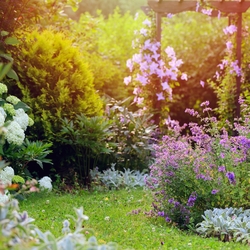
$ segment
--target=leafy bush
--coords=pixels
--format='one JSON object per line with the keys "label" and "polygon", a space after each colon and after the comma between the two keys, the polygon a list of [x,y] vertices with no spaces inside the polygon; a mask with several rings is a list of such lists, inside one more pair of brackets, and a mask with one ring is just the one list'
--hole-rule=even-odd
{"label": "leafy bush", "polygon": [[88,66],[85,62],[78,49],[73,46],[72,41],[66,38],[62,33],[58,33],[51,30],[45,30],[41,32],[35,30],[30,33],[20,32],[18,36],[22,42],[19,48],[19,51],[15,51],[16,60],[16,64],[20,78],[20,82],[18,85],[22,93],[24,101],[32,108],[35,124],[32,134],[40,138],[46,137],[53,140],[54,134],[60,130],[60,118],[66,118],[72,119],[78,114],[83,113],[89,116],[102,113],[102,103],[99,96],[95,92],[93,85],[93,76],[89,71]]}
{"label": "leafy bush", "polygon": [[[202,123],[200,126],[196,123],[190,123],[188,128],[191,135],[181,135],[184,128],[173,122],[170,134],[163,137],[159,144],[155,146],[155,161],[150,168],[151,170],[150,175],[158,183],[158,187],[155,193],[155,201],[153,205],[156,213],[168,220],[178,224],[179,227],[185,228],[189,225],[195,224],[201,220],[201,214],[206,210],[215,207],[220,207],[222,208],[231,206],[247,208],[249,201],[249,171],[248,167],[249,161],[249,136],[250,134],[248,122],[249,116],[249,108],[244,118],[239,123],[235,123],[235,129],[239,136],[231,137],[225,129],[220,130],[217,119],[208,114],[208,117],[203,118],[194,110],[186,109],[188,113],[200,119]],[[211,112],[207,102],[201,104],[205,112]]]}
{"label": "leafy bush", "polygon": [[[113,122],[111,128],[112,135],[109,139],[110,142],[114,143],[118,146],[114,148],[114,152],[109,155],[106,160],[108,165],[112,163],[116,163],[116,168],[120,170],[124,169],[141,170],[148,169],[148,167],[151,163],[152,153],[151,139],[154,134],[157,127],[151,123],[152,115],[144,114],[142,110],[139,110],[135,112],[129,110],[127,102],[128,103],[129,99],[122,101],[118,101],[111,99],[107,102],[106,114]],[[98,165],[101,169],[102,169],[102,165]],[[103,162],[105,163],[105,159]]]}
{"label": "leafy bush", "polygon": [[230,207],[230,208],[221,209],[215,208],[212,210],[206,210],[202,216],[204,220],[197,224],[196,232],[201,235],[207,237],[218,237],[220,240],[225,241],[235,240],[237,242],[241,242],[249,245],[250,241],[250,209],[244,210],[240,207],[239,209]]}
{"label": "leafy bush", "polygon": [[21,146],[10,145],[9,147],[4,150],[4,158],[9,162],[11,162],[11,164],[17,174],[22,175],[30,176],[31,178],[31,174],[28,168],[30,162],[36,162],[43,170],[43,164],[45,163],[49,164],[53,164],[51,160],[52,159],[47,158],[48,155],[52,153],[51,146],[52,148],[52,143],[48,143],[40,141],[35,141],[31,142],[26,138]]}
{"label": "leafy bush", "polygon": [[[32,108],[32,113],[35,123],[33,128],[29,131],[32,138],[41,140],[45,139],[52,142],[58,142],[57,134],[61,128],[61,118],[67,118],[73,121],[77,114],[83,113],[87,116],[93,116],[102,114],[102,102],[93,85],[93,77],[79,50],[73,45],[72,41],[68,39],[61,33],[50,30],[44,30],[40,32],[37,29],[30,32],[21,31],[17,32],[18,37],[22,42],[18,50],[12,51],[16,59],[16,66],[20,79],[17,92],[21,92],[22,99]],[[54,146],[54,155],[53,159],[58,167],[64,164],[60,159],[59,154],[65,155],[64,149],[60,148],[61,142]]]}
{"label": "leafy bush", "polygon": [[77,170],[80,177],[80,185],[90,185],[91,181],[90,174],[90,169],[95,167],[98,160],[102,154],[109,154],[112,149],[111,145],[108,143],[108,139],[111,135],[110,127],[111,125],[110,121],[102,117],[93,117],[89,118],[82,114],[76,116],[75,120],[70,120],[64,119],[62,125],[62,129],[58,135],[60,139],[59,142],[68,146],[73,150],[71,157],[67,156],[69,159],[70,164],[74,164]]}

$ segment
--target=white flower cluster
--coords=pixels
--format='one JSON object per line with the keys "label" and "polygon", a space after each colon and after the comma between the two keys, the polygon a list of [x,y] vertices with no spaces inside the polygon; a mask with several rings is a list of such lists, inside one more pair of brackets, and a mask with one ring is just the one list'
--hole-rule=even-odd
{"label": "white flower cluster", "polygon": [[[7,102],[4,103],[2,107],[0,107],[0,127],[5,127],[6,129],[4,136],[4,137],[7,141],[10,144],[21,145],[23,142],[25,138],[25,132],[28,126],[32,126],[35,122],[26,114],[24,109],[20,108],[16,110],[14,105],[17,105],[21,100],[15,96],[9,95],[6,99]],[[0,96],[5,93],[7,93],[8,90],[6,85],[2,83],[0,83]]]}
{"label": "white flower cluster", "polygon": [[45,176],[38,181],[38,182],[40,186],[40,189],[43,190],[52,191],[52,181],[50,177],[46,176]]}
{"label": "white flower cluster", "polygon": [[9,201],[9,198],[8,191],[5,191],[5,194],[1,194],[0,192],[0,204],[3,203],[5,203]]}
{"label": "white flower cluster", "polygon": [[16,110],[16,113],[14,117],[13,115],[13,120],[17,122],[20,125],[21,129],[25,131],[26,130],[28,125],[29,125],[29,117],[25,112],[23,109],[20,108]]}
{"label": "white flower cluster", "polygon": [[12,121],[6,126],[7,132],[5,134],[5,138],[8,142],[10,144],[22,145],[23,142],[25,138],[24,130],[22,130],[22,129],[18,122],[14,121]]}
{"label": "white flower cluster", "polygon": [[[0,172],[0,183],[4,185],[4,186],[11,185],[12,183],[12,179],[14,176],[14,171],[12,167],[6,166],[8,167],[6,167],[1,171]],[[10,193],[6,190],[4,194],[0,193],[0,203],[4,203],[8,202],[10,198],[9,194]]]}
{"label": "white flower cluster", "polygon": [[14,176],[14,171],[12,167],[8,166],[6,167],[1,171],[0,172],[0,180],[1,184],[7,185],[11,185],[12,183],[12,179]]}

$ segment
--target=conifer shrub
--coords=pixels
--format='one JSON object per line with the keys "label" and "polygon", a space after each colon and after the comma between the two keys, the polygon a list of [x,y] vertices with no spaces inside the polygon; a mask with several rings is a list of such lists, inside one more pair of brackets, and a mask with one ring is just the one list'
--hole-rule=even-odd
{"label": "conifer shrub", "polygon": [[79,50],[64,34],[47,29],[42,31],[34,30],[30,32],[19,31],[16,34],[21,42],[20,46],[12,52],[16,60],[15,66],[19,76],[20,81],[16,90],[22,98],[32,109],[32,113],[35,123],[33,129],[29,131],[33,139],[45,139],[54,142],[60,143],[60,138],[57,138],[57,133],[61,128],[61,119],[65,118],[73,120],[77,114],[83,114],[87,116],[92,116],[101,115],[103,105],[100,96],[97,94],[93,84],[93,76]]}

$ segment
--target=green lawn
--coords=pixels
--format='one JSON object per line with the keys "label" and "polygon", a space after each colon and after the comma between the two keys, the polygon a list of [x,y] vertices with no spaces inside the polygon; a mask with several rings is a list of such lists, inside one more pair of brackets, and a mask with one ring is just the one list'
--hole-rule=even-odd
{"label": "green lawn", "polygon": [[[86,230],[86,237],[92,235],[92,230],[100,243],[112,242],[116,242],[120,245],[120,249],[179,249],[217,249],[226,250],[249,249],[249,247],[231,242],[227,243],[220,242],[214,238],[205,239],[190,233],[186,233],[167,225],[162,218],[157,218],[147,217],[143,212],[148,212],[151,208],[152,195],[149,191],[145,191],[141,189],[135,190],[125,190],[102,192],[94,192],[82,191],[77,194],[38,193],[33,194],[28,196],[26,200],[20,202],[20,209],[28,211],[29,216],[35,219],[35,224],[43,231],[49,230],[57,237],[61,235],[62,224],[63,220],[68,218],[67,215],[75,215],[73,207],[79,208],[83,206],[86,215],[89,216],[89,220],[84,223],[84,227]],[[134,210],[140,211],[137,214],[130,213]]]}

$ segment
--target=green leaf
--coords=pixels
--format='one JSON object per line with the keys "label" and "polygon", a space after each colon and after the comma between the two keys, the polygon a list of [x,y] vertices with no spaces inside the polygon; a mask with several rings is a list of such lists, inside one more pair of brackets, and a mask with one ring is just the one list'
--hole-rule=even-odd
{"label": "green leaf", "polygon": [[17,73],[12,69],[11,68],[7,74],[8,77],[17,81],[19,80]]}
{"label": "green leaf", "polygon": [[1,57],[6,59],[11,62],[13,62],[13,59],[10,54],[2,53],[1,52],[0,57]]}
{"label": "green leaf", "polygon": [[4,37],[2,36],[6,36],[10,33],[6,31],[1,31],[1,36]]}
{"label": "green leaf", "polygon": [[5,43],[9,45],[16,45],[20,43],[18,39],[14,37],[8,37],[5,39]]}
{"label": "green leaf", "polygon": [[10,70],[12,66],[12,62],[9,63],[4,65],[1,70],[0,73],[0,81],[5,77]]}
{"label": "green leaf", "polygon": [[15,105],[14,106],[15,109],[19,109],[20,108],[24,110],[26,112],[30,110],[31,108],[26,104],[20,101],[21,102],[19,102]]}

